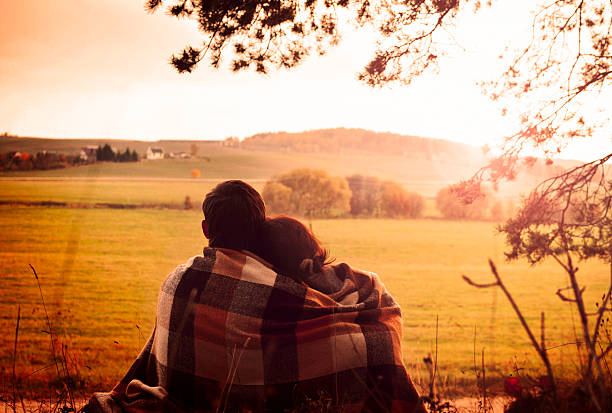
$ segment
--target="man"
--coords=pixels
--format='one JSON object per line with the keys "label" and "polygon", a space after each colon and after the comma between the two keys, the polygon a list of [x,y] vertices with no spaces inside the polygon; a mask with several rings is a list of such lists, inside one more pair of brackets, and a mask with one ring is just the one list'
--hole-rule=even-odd
{"label": "man", "polygon": [[112,392],[94,395],[87,408],[91,411],[196,411],[209,412],[258,411],[319,411],[358,412],[362,411],[425,412],[401,361],[401,311],[375,274],[355,271],[344,264],[337,266],[337,276],[341,278],[342,291],[332,291],[334,298],[275,271],[258,257],[249,252],[256,249],[259,229],[265,220],[265,207],[262,199],[252,187],[241,181],[227,181],[216,186],[204,199],[202,229],[209,242],[202,254],[177,267],[164,281],[159,295],[155,330],[130,370]]}

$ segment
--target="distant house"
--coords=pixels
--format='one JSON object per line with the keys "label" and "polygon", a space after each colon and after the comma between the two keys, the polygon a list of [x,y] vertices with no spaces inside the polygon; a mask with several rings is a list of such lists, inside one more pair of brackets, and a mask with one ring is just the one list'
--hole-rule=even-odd
{"label": "distant house", "polygon": [[87,145],[89,146],[82,147],[81,150],[86,156],[95,158],[97,153],[98,147],[99,146],[91,145]]}
{"label": "distant house", "polygon": [[177,158],[186,159],[191,158],[191,154],[184,152],[170,152],[169,157],[172,158]]}
{"label": "distant house", "polygon": [[79,158],[86,161],[90,159],[95,161],[97,156],[97,154],[98,146],[89,145],[89,146],[82,147],[80,151]]}
{"label": "distant house", "polygon": [[163,159],[164,157],[164,152],[162,148],[158,147],[148,147],[148,148],[145,155],[146,159],[152,160],[159,159]]}

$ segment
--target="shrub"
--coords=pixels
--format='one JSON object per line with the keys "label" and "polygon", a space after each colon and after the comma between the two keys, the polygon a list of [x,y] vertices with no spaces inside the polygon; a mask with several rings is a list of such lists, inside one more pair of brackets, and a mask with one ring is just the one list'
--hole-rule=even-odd
{"label": "shrub", "polygon": [[279,182],[269,181],[265,184],[263,191],[263,197],[265,201],[266,207],[270,212],[279,213],[292,213],[291,198],[292,189]]}
{"label": "shrub", "polygon": [[403,188],[401,184],[391,181],[381,181],[376,177],[357,175],[353,175],[346,178],[352,193],[350,204],[350,210],[352,215],[362,215],[377,216],[417,218],[422,216],[425,203],[423,197],[418,194],[408,192]]}
{"label": "shrub", "polygon": [[378,178],[370,176],[353,175],[346,178],[347,181],[352,194],[350,202],[350,210],[351,214],[356,216],[361,215],[377,216],[380,215],[381,209],[380,211],[381,193],[382,189],[381,182]]}
{"label": "shrub", "polygon": [[489,195],[484,193],[470,203],[466,202],[459,194],[455,192],[451,186],[448,186],[439,190],[436,196],[436,207],[444,217],[455,219],[483,219],[486,215],[489,202]]}
{"label": "shrub", "polygon": [[351,194],[347,181],[343,177],[331,176],[325,171],[304,168],[293,170],[280,176],[272,181],[268,181],[264,190],[264,199],[271,209],[277,212],[298,214],[308,217],[326,217],[344,214],[349,211]]}

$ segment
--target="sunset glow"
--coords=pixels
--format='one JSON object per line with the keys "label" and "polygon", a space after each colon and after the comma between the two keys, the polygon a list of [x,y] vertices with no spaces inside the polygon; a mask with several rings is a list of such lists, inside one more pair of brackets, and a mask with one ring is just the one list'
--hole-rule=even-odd
{"label": "sunset glow", "polygon": [[[499,108],[483,95],[475,82],[492,79],[502,69],[495,55],[506,46],[519,47],[528,37],[529,22],[524,19],[524,7],[532,2],[522,1],[481,11],[477,17],[464,16],[468,22],[451,34],[456,43],[436,74],[425,75],[409,86],[371,89],[356,80],[356,75],[367,62],[373,50],[373,39],[369,33],[348,31],[342,43],[323,57],[312,56],[298,68],[262,76],[249,72],[233,74],[224,66],[219,70],[210,69],[204,62],[193,74],[179,75],[168,63],[169,56],[188,44],[199,44],[201,38],[194,24],[172,18],[162,13],[146,14],[141,1],[58,0],[51,2],[25,1],[0,3],[0,131],[24,136],[125,138],[150,140],[171,138],[222,139],[231,136],[245,137],[263,131],[294,131],[339,127],[359,128],[454,140],[481,146],[493,146],[503,137],[514,132],[512,120],[501,117]],[[601,133],[594,145],[572,145],[563,157],[588,158],[610,151],[610,133]],[[603,95],[598,97],[598,105],[612,99]]]}

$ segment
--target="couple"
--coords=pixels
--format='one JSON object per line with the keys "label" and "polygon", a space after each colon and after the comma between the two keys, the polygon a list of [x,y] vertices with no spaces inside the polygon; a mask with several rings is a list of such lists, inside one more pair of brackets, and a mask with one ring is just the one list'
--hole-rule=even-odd
{"label": "couple", "polygon": [[178,266],[164,281],[159,295],[155,330],[127,374],[110,393],[96,393],[85,408],[92,412],[151,411],[202,412],[310,412],[425,412],[418,395],[402,364],[400,307],[387,292],[376,274],[355,270],[345,264],[327,265],[325,251],[308,229],[298,221],[287,217],[266,219],[264,202],[258,192],[242,181],[227,181],[216,186],[204,199],[202,229],[210,244],[203,253]]}

